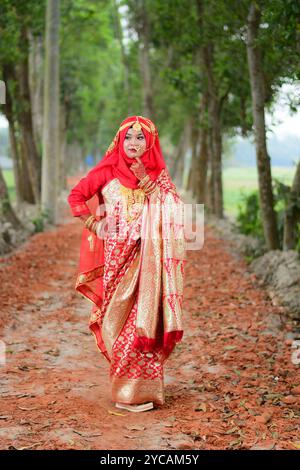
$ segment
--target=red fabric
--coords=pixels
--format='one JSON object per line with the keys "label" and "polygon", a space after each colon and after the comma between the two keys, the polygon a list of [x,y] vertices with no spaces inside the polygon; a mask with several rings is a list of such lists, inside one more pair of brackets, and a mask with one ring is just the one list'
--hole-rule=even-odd
{"label": "red fabric", "polygon": [[[124,186],[137,189],[139,181],[130,169],[130,165],[133,163],[134,159],[127,156],[124,151],[123,145],[126,134],[130,126],[129,126],[117,132],[115,139],[115,147],[109,152],[107,152],[102,162],[102,167],[109,165],[113,165],[115,177],[117,177]],[[140,157],[146,169],[147,174],[154,180],[157,178],[161,171],[166,166],[161,149],[157,131],[154,125],[151,121],[140,116],[134,116],[126,118],[121,124],[120,128],[126,124],[137,120],[148,127],[152,126],[153,132],[148,132],[143,126],[142,129],[146,139],[146,150],[142,156]]]}
{"label": "red fabric", "polygon": [[148,338],[144,336],[141,337],[136,335],[134,337],[133,347],[137,349],[145,352],[149,351],[150,352],[157,350],[161,350],[164,356],[164,359],[168,358],[177,343],[180,342],[183,336],[183,330],[175,331],[164,333],[162,341],[161,338],[156,339]]}
{"label": "red fabric", "polygon": [[[98,220],[106,216],[104,201],[101,191],[112,179],[117,178],[123,186],[130,188],[138,188],[139,181],[129,167],[135,160],[126,156],[123,145],[127,131],[136,120],[145,125],[149,129],[142,128],[146,141],[146,150],[140,158],[144,164],[148,175],[154,182],[163,169],[167,170],[161,149],[157,131],[153,123],[149,120],[140,116],[131,116],[123,121],[112,142],[101,161],[83,178],[72,189],[69,195],[68,200],[73,216],[79,216],[85,214],[93,214]],[[104,270],[104,251],[104,240],[83,227],[80,251],[79,269],[75,289],[92,302],[97,310],[97,306],[101,310],[103,302]],[[167,358],[175,346],[182,338],[182,331],[165,332],[162,325],[159,337],[154,340],[143,336],[134,338],[134,347],[146,351],[161,349]],[[166,175],[165,192],[172,190],[172,182]],[[100,349],[104,347],[102,340],[99,336],[97,343]],[[176,196],[175,186],[173,190]],[[98,332],[99,328],[93,331]],[[91,325],[96,325],[96,321]]]}
{"label": "red fabric", "polygon": [[[146,150],[140,158],[144,164],[147,173],[154,181],[166,166],[160,145],[157,129],[152,121],[140,116],[130,116],[122,122],[111,144],[100,162],[71,189],[68,200],[73,216],[78,216],[86,214],[93,214],[99,220],[106,216],[103,197],[100,190],[114,178],[118,178],[122,185],[131,188],[138,188],[139,181],[129,167],[136,160],[126,156],[123,147],[124,140],[127,132],[134,122],[138,121],[148,127],[149,131],[143,127],[141,127],[146,139]],[[79,272],[77,278],[75,289],[99,307],[103,297],[103,284],[100,269],[104,267],[104,246],[103,239],[99,238],[83,226],[80,251]],[[94,250],[89,249],[93,243]]]}
{"label": "red fabric", "polygon": [[[118,130],[114,139],[114,144],[112,148],[109,147],[104,156],[101,160],[86,176],[81,179],[77,185],[73,187],[68,197],[68,200],[73,216],[79,216],[91,213],[85,202],[92,198],[94,194],[99,193],[99,203],[101,203],[101,197],[100,192],[104,185],[114,178],[118,178],[121,184],[129,188],[138,188],[139,181],[130,168],[131,164],[134,162],[134,158],[128,157],[124,151],[123,146],[126,134],[130,126],[126,126],[123,130]],[[145,166],[147,174],[155,181],[162,169],[166,167],[163,155],[161,149],[157,131],[153,123],[149,120],[140,116],[131,116],[124,120],[121,124],[119,129],[131,122],[138,121],[150,128],[154,131],[149,133],[143,126],[142,129],[146,139],[146,152],[140,157]]]}
{"label": "red fabric", "polygon": [[107,182],[113,179],[113,169],[110,167],[100,168],[99,164],[92,168],[86,176],[81,179],[72,189],[68,197],[68,200],[73,216],[88,215],[91,213],[89,206],[85,202],[89,200],[98,192],[99,192],[98,200],[99,199],[101,190]]}

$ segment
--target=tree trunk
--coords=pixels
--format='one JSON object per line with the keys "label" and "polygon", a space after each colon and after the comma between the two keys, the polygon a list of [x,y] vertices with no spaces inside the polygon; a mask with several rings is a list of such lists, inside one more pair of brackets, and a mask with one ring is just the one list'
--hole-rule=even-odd
{"label": "tree trunk", "polygon": [[198,119],[194,117],[193,122],[193,123],[191,127],[191,150],[192,154],[191,159],[190,176],[189,174],[190,187],[192,191],[192,195],[194,199],[196,192],[196,170],[197,162],[198,146],[200,134],[198,123]]}
{"label": "tree trunk", "polygon": [[300,195],[300,160],[297,165],[297,166],[292,185],[285,210],[284,217],[284,222],[283,245],[283,250],[295,249],[296,243],[296,230],[297,224],[300,219],[300,211],[299,207]]}
{"label": "tree trunk", "polygon": [[206,187],[207,187],[206,193],[205,196],[205,203],[207,207],[208,211],[208,212],[215,213],[215,202],[214,179],[214,168],[212,164],[213,158],[213,145],[212,141],[213,139],[212,134],[212,130],[209,126],[207,138],[208,152],[209,174]]}
{"label": "tree trunk", "polygon": [[190,139],[191,127],[191,121],[187,120],[186,122],[178,144],[176,154],[175,152],[175,157],[170,173],[171,178],[181,182],[178,184],[182,184],[181,180],[183,173],[184,157],[186,153],[189,143]]}
{"label": "tree trunk", "polygon": [[213,71],[214,57],[214,46],[211,40],[208,40],[205,33],[205,2],[202,0],[196,0],[198,19],[198,25],[201,37],[200,50],[199,50],[201,73],[204,79],[204,93],[207,94],[208,104],[209,124],[211,128],[210,165],[211,172],[210,185],[213,191],[210,198],[210,203],[213,204],[210,208],[218,218],[223,218],[223,193],[222,170],[222,129],[221,112],[223,99],[220,98],[218,88]]}
{"label": "tree trunk", "polygon": [[60,117],[59,121],[60,125],[59,146],[60,150],[59,153],[60,163],[59,161],[60,167],[60,172],[59,191],[67,188],[67,164],[66,149],[67,145],[66,134],[67,130],[66,125],[66,110],[63,104],[60,107]]}
{"label": "tree trunk", "polygon": [[150,34],[150,28],[148,14],[146,8],[146,4],[144,0],[140,0],[139,5],[139,21],[137,30],[139,38],[139,63],[143,86],[143,112],[144,116],[150,118],[151,120],[155,120],[154,112],[153,97],[152,84],[151,77],[150,54],[149,46]]}
{"label": "tree trunk", "polygon": [[76,174],[83,171],[83,163],[81,159],[81,156],[80,145],[77,141],[73,141],[73,142],[69,144],[67,142],[66,151],[66,157],[67,161],[68,175],[72,174]]}
{"label": "tree trunk", "polygon": [[15,229],[19,229],[23,227],[22,226],[13,209],[11,205],[7,188],[3,175],[1,167],[0,168],[0,212],[1,220],[6,222],[10,222]]}
{"label": "tree trunk", "polygon": [[247,20],[247,52],[251,91],[254,128],[256,151],[256,156],[258,172],[260,205],[262,214],[263,228],[267,246],[270,250],[279,248],[279,244],[272,188],[272,183],[270,158],[267,152],[265,122],[265,112],[264,108],[265,102],[264,83],[262,67],[262,61],[260,48],[257,44],[261,14],[256,2],[252,2],[250,8]]}
{"label": "tree trunk", "polygon": [[[21,188],[21,183],[20,179],[21,173],[18,151],[15,128],[13,118],[8,118],[9,126],[10,151],[13,163],[13,170],[15,186],[16,196],[16,204],[19,209],[21,203],[23,199],[23,188]],[[33,202],[33,199],[28,202]]]}
{"label": "tree trunk", "polygon": [[214,184],[213,188],[214,192],[214,205],[213,209],[215,214],[218,218],[223,218],[224,215],[223,210],[223,193],[222,170],[222,135],[221,112],[221,101],[218,95],[218,93],[213,72],[213,44],[209,44],[202,48],[203,52],[203,68],[204,68],[207,80],[208,102],[209,119],[212,131],[212,158],[211,163],[213,174],[213,178]]}
{"label": "tree trunk", "polygon": [[133,107],[131,90],[130,75],[130,70],[128,58],[124,45],[123,34],[122,24],[121,24],[119,8],[116,0],[114,0],[114,4],[116,23],[116,30],[117,38],[119,42],[121,50],[121,57],[123,66],[124,88],[124,93],[126,98],[127,104],[127,114],[129,115],[133,113]]}
{"label": "tree trunk", "polygon": [[59,181],[60,180],[59,171],[59,0],[48,0],[46,12],[46,30],[45,53],[44,101],[43,134],[43,155],[42,178],[42,208],[47,214],[50,223],[55,223],[57,219],[57,201]]}
{"label": "tree trunk", "polygon": [[32,116],[34,136],[36,145],[39,150],[41,154],[42,146],[43,116],[43,102],[42,104],[43,96],[43,54],[42,56],[43,42],[41,36],[35,36],[29,31],[29,42],[30,46],[29,61],[29,78],[30,92],[32,107]]}
{"label": "tree trunk", "polygon": [[[34,204],[35,200],[31,182],[29,176],[28,169],[23,147],[19,144],[17,136],[21,134],[19,131],[16,120],[13,104],[13,98],[11,92],[10,86],[7,86],[6,95],[6,105],[3,109],[6,117],[9,123],[9,132],[11,156],[13,161],[13,169],[16,193],[17,207],[24,201]],[[18,83],[16,80],[14,69],[10,66],[3,66],[3,76],[6,83],[16,83],[16,90],[18,89]],[[18,91],[16,91],[16,101],[20,95]]]}
{"label": "tree trunk", "polygon": [[[13,105],[12,98],[9,85],[6,89],[6,105],[3,109],[4,113],[9,124],[9,128],[10,150],[11,156],[13,163],[13,171],[15,184],[16,198],[17,207],[19,207],[23,199],[23,192],[21,186],[21,172],[19,156],[18,151],[18,146],[16,136],[16,132],[14,119],[13,114]],[[11,75],[11,71],[7,68],[3,66],[3,76],[5,83],[9,83],[9,80],[12,79]]]}
{"label": "tree trunk", "polygon": [[208,165],[208,138],[207,115],[207,111],[208,97],[207,92],[204,91],[202,97],[200,112],[200,138],[199,136],[200,151],[198,157],[196,161],[195,172],[195,198],[198,203],[204,203],[205,199],[207,177]]}
{"label": "tree trunk", "polygon": [[27,150],[24,144],[24,140],[21,140],[20,145],[20,153],[19,151],[20,156],[21,178],[21,185],[22,191],[24,195],[23,200],[28,202],[32,204],[36,204],[36,201],[29,173],[28,166]]}
{"label": "tree trunk", "polygon": [[29,83],[29,64],[28,60],[29,48],[26,28],[23,26],[21,33],[22,40],[25,45],[24,49],[25,51],[21,62],[17,66],[17,78],[19,86],[20,100],[20,105],[18,108],[17,117],[20,128],[22,145],[24,150],[26,153],[26,162],[34,195],[35,202],[39,204],[40,198],[41,163],[35,142],[33,128]]}

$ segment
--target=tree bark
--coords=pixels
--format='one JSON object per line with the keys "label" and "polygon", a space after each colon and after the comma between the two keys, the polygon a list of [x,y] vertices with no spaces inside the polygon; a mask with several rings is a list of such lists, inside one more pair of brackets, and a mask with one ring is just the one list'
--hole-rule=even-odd
{"label": "tree bark", "polygon": [[192,191],[192,196],[195,197],[196,195],[196,171],[197,161],[198,147],[200,135],[200,132],[198,124],[198,118],[194,118],[193,121],[191,128],[191,148],[192,154],[191,161],[192,159],[190,170],[189,179],[190,187]]}
{"label": "tree bark", "polygon": [[36,145],[40,153],[42,145],[43,117],[43,72],[42,37],[33,35],[29,31],[29,42],[30,46],[29,61],[29,80],[30,92],[32,107],[32,117],[34,136]]}
{"label": "tree bark", "polygon": [[66,134],[67,130],[66,121],[66,110],[64,104],[61,104],[60,109],[60,117],[59,121],[60,125],[59,134],[59,156],[60,160],[59,164],[60,166],[60,170],[59,191],[67,188],[67,160],[66,153],[67,143]]}
{"label": "tree bark", "polygon": [[213,146],[212,139],[213,141],[212,132],[212,128],[210,127],[209,126],[207,138],[208,150],[209,173],[209,176],[207,182],[207,190],[205,194],[205,203],[208,210],[208,212],[215,213],[215,207],[214,174],[214,168],[212,163],[213,159]]}
{"label": "tree bark", "polygon": [[223,218],[223,193],[222,170],[222,121],[221,114],[223,99],[219,95],[218,85],[215,78],[213,69],[214,61],[214,45],[211,39],[206,35],[205,18],[205,2],[202,0],[196,0],[198,19],[198,25],[201,38],[200,49],[199,54],[201,59],[200,63],[201,70],[204,80],[204,93],[207,93],[208,104],[209,124],[211,128],[211,152],[210,157],[211,177],[210,181],[214,193],[210,198],[210,203],[213,204],[210,208],[218,218]]}
{"label": "tree bark", "polygon": [[205,199],[208,167],[208,136],[207,117],[207,113],[208,97],[207,92],[204,91],[202,95],[201,105],[200,110],[200,127],[199,134],[200,132],[199,141],[200,150],[196,161],[195,172],[195,198],[198,203],[204,203]]}
{"label": "tree bark", "polygon": [[10,222],[15,229],[19,229],[23,226],[22,225],[16,215],[11,205],[7,188],[3,175],[1,167],[0,168],[0,212],[1,220],[6,222]]}
{"label": "tree bark", "polygon": [[296,243],[296,232],[297,224],[300,219],[300,209],[299,205],[300,197],[300,160],[297,165],[297,166],[292,185],[285,210],[284,217],[284,222],[283,245],[283,250],[295,249]]}
{"label": "tree bark", "polygon": [[213,174],[214,205],[213,209],[215,214],[218,218],[224,218],[223,205],[223,193],[222,170],[222,142],[221,105],[221,100],[218,95],[218,92],[213,72],[213,44],[210,43],[202,48],[203,54],[203,67],[205,71],[207,80],[208,102],[208,107],[210,123],[212,131],[212,158],[211,163]]}
{"label": "tree bark", "polygon": [[40,199],[41,164],[41,162],[35,142],[33,128],[29,83],[29,58],[28,60],[29,49],[27,33],[25,26],[21,30],[21,36],[24,48],[23,57],[20,63],[16,67],[16,71],[18,83],[19,99],[17,115],[17,119],[19,124],[21,134],[20,138],[25,155],[27,167],[35,199],[35,203],[39,203]]}
{"label": "tree bark", "polygon": [[[4,113],[9,124],[9,130],[10,150],[11,156],[13,163],[13,171],[15,184],[16,198],[17,207],[19,207],[21,202],[23,199],[23,192],[21,186],[21,172],[20,163],[16,133],[14,118],[13,113],[13,105],[12,98],[9,85],[6,88],[6,105],[3,109]],[[5,83],[9,84],[9,80],[13,79],[12,76],[12,71],[8,68],[4,66],[3,69],[3,76]]]}
{"label": "tree bark", "polygon": [[42,188],[42,208],[47,214],[50,223],[55,223],[57,219],[57,203],[59,180],[60,180],[59,171],[59,0],[47,0],[46,19],[45,63],[44,91],[43,144]]}
{"label": "tree bark", "polygon": [[130,74],[130,69],[129,65],[128,58],[124,45],[123,34],[122,24],[121,24],[119,8],[116,0],[114,0],[114,5],[116,21],[116,30],[117,38],[119,42],[121,50],[121,57],[123,66],[124,88],[124,92],[126,97],[127,103],[127,114],[129,115],[133,113],[133,108],[131,91]]}
{"label": "tree bark", "polygon": [[258,172],[260,205],[262,214],[262,221],[267,247],[270,250],[279,248],[279,244],[273,195],[270,159],[267,151],[265,121],[265,99],[262,58],[258,42],[261,12],[256,2],[252,2],[250,6],[247,22],[247,55],[251,89],[252,105],[256,151],[256,156]]}
{"label": "tree bark", "polygon": [[[9,132],[11,156],[13,161],[13,168],[15,184],[17,207],[24,201],[34,204],[35,200],[31,183],[28,171],[27,162],[24,153],[26,150],[20,145],[17,137],[20,133],[18,127],[16,117],[16,113],[14,112],[13,99],[11,92],[10,86],[7,86],[6,95],[6,105],[3,109],[6,117],[9,123]],[[8,65],[3,67],[3,75],[5,82],[9,84],[14,83],[16,84],[16,88],[18,91],[18,83],[15,76],[15,71],[13,67]],[[17,100],[19,95],[17,90],[15,99]]]}
{"label": "tree bark", "polygon": [[143,85],[143,112],[144,116],[150,118],[151,120],[155,120],[154,112],[153,97],[151,74],[150,55],[150,27],[147,9],[145,0],[138,0],[137,3],[138,12],[137,31],[139,39],[139,63],[140,69]]}
{"label": "tree bark", "polygon": [[171,178],[176,180],[181,186],[182,182],[183,169],[184,161],[184,157],[186,153],[190,141],[191,127],[191,121],[187,120],[181,135],[177,148],[173,165],[171,169],[170,174]]}

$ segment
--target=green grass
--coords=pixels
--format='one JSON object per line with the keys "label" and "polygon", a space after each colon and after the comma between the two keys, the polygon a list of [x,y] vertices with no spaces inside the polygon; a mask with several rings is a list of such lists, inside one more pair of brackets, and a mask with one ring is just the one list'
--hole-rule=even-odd
{"label": "green grass", "polygon": [[[242,199],[241,193],[247,194],[258,188],[258,182],[257,169],[254,167],[247,167],[243,168],[228,168],[223,171],[224,208],[226,214],[235,217],[237,214],[238,208],[238,204]],[[290,185],[292,181],[295,171],[295,167],[272,167],[272,179],[277,178],[282,182]]]}
{"label": "green grass", "polygon": [[3,170],[4,179],[5,179],[8,189],[9,195],[11,202],[15,201],[16,197],[15,184],[13,170]]}

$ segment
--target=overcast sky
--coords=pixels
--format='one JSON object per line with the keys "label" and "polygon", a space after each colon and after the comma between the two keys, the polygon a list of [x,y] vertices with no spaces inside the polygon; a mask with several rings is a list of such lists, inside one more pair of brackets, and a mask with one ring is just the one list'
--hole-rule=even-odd
{"label": "overcast sky", "polygon": [[274,106],[274,112],[272,116],[267,114],[266,117],[266,121],[267,125],[271,128],[279,140],[283,140],[289,136],[296,136],[300,138],[300,106],[298,105],[298,110],[296,114],[290,115],[289,108],[286,102],[289,95],[298,96],[298,103],[300,102],[300,82],[298,86],[292,85],[283,85],[275,105]]}

